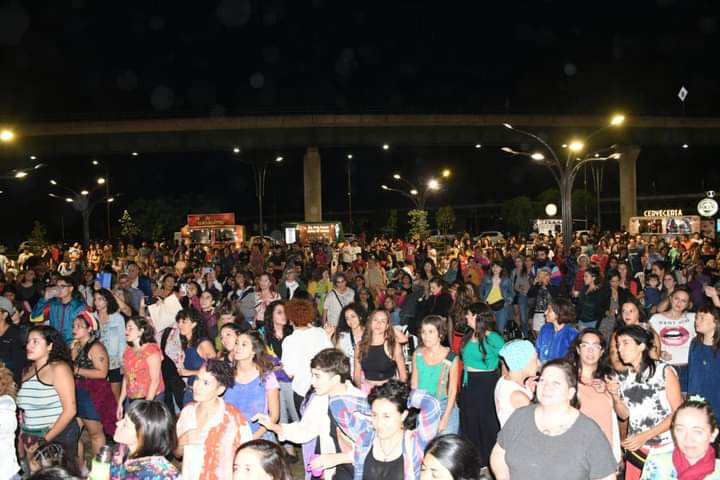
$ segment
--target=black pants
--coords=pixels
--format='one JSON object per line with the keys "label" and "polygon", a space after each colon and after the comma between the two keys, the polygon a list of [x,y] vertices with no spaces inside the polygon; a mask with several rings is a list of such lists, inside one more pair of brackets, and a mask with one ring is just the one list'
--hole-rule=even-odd
{"label": "black pants", "polygon": [[295,392],[293,392],[293,395],[294,405],[299,418],[302,418],[301,411],[301,406],[305,398],[305,397],[301,396]]}
{"label": "black pants", "polygon": [[494,390],[499,377],[495,370],[491,372],[468,372],[468,383],[462,387],[460,394],[460,432],[470,440],[478,449],[483,467],[489,465],[489,457],[497,438],[499,426],[494,403]]}

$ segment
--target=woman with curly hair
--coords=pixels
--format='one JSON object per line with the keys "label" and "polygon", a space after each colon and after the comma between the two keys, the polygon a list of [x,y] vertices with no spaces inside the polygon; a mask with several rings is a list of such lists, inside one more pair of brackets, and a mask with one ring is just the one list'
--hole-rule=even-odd
{"label": "woman with curly hair", "polygon": [[145,317],[135,316],[127,320],[126,327],[126,337],[128,345],[124,353],[123,363],[125,371],[121,393],[117,408],[116,417],[119,421],[123,416],[126,400],[128,404],[136,400],[153,400],[160,397],[164,392],[165,388],[161,370],[162,353],[155,339],[154,329]]}
{"label": "woman with curly hair", "polygon": [[[235,382],[227,391],[224,396],[226,402],[238,408],[247,419],[253,418],[256,414],[260,413],[268,415],[272,422],[277,422],[280,415],[280,386],[273,370],[274,366],[272,357],[268,354],[261,336],[256,331],[248,331],[238,336],[232,359],[235,365]],[[249,425],[253,433],[253,438],[263,438],[271,440],[273,435],[258,423],[254,422]]]}
{"label": "woman with curly hair", "polygon": [[178,442],[175,451],[176,456],[183,457],[183,478],[191,480],[201,479],[206,480],[232,478],[232,463],[235,452],[241,444],[252,439],[252,433],[245,417],[236,407],[225,402],[222,397],[226,390],[235,384],[233,366],[227,362],[215,359],[208,359],[198,370],[197,381],[192,384],[193,401],[184,407],[177,422],[177,430]]}
{"label": "woman with curly hair", "polygon": [[75,458],[79,433],[79,427],[75,420],[76,413],[75,386],[70,355],[62,335],[51,326],[39,325],[30,329],[28,336],[26,350],[30,365],[25,369],[17,396],[17,405],[23,411],[20,435],[20,443],[26,455],[35,444],[51,441],[60,443],[71,458]]}

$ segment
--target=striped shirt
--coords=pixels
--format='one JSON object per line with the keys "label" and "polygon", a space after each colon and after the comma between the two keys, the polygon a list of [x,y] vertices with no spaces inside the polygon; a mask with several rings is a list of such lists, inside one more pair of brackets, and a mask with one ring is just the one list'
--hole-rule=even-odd
{"label": "striped shirt", "polygon": [[62,405],[58,394],[53,385],[49,385],[44,383],[40,380],[37,371],[34,375],[22,383],[16,399],[18,407],[24,411],[24,428],[31,430],[39,430],[49,428],[55,423],[62,412]]}

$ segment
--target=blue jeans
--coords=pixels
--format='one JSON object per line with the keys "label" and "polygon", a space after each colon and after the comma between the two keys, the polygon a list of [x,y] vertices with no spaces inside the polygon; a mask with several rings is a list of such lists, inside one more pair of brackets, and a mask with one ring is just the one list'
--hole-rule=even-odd
{"label": "blue jeans", "polygon": [[528,336],[528,296],[518,293],[516,298],[519,309],[520,323],[521,330],[525,338],[529,337]]}
{"label": "blue jeans", "polygon": [[505,328],[507,324],[509,313],[509,309],[507,305],[501,309],[497,311],[493,311],[495,316],[496,324],[496,331],[501,335],[503,335]]}
{"label": "blue jeans", "polygon": [[[458,405],[454,405],[449,416],[447,426],[444,431],[438,432],[438,435],[451,434],[457,434],[459,431],[459,426],[460,422],[459,415],[459,410],[457,406]],[[447,407],[448,399],[446,398],[440,401],[440,406],[441,416],[443,415]]]}

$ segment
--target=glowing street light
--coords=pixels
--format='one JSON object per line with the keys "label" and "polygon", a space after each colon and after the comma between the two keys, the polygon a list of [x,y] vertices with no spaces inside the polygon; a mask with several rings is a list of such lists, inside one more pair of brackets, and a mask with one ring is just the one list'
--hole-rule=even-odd
{"label": "glowing street light", "polygon": [[99,162],[96,160],[92,160],[92,165],[97,166],[99,165]]}
{"label": "glowing street light", "polygon": [[387,185],[383,184],[382,186],[381,184],[381,188],[385,190],[389,190],[389,187]]}
{"label": "glowing street light", "polygon": [[428,181],[428,188],[430,188],[432,190],[437,190],[440,188],[440,184],[436,179],[432,179]]}
{"label": "glowing street light", "polygon": [[233,153],[235,154],[239,154],[240,152],[240,148],[238,147],[234,147],[233,149]]}
{"label": "glowing street light", "polygon": [[388,144],[386,143],[382,145],[382,149],[387,151],[390,148]]}
{"label": "glowing street light", "polygon": [[54,180],[52,179],[48,182],[52,185],[57,185],[57,182]]}
{"label": "glowing street light", "polygon": [[72,198],[69,197],[65,199],[66,202],[71,203],[74,201]]}
{"label": "glowing street light", "polygon": [[393,177],[394,179],[399,180],[401,179],[401,176],[398,174],[394,174]]}
{"label": "glowing street light", "polygon": [[29,160],[37,160],[37,156],[33,155],[32,154],[29,158],[31,159]]}
{"label": "glowing street light", "polygon": [[568,145],[569,150],[573,152],[578,152],[582,151],[584,147],[584,143],[582,141],[576,140],[572,140]]}
{"label": "glowing street light", "polygon": [[451,173],[451,170],[447,169],[444,169],[442,172],[442,176],[443,178],[447,178],[450,177]]}
{"label": "glowing street light", "polygon": [[533,152],[530,156],[533,160],[540,161],[541,161],[545,159],[545,157],[542,153],[536,152],[534,154]]}
{"label": "glowing street light", "polygon": [[15,174],[15,178],[18,179],[22,179],[26,177],[27,177],[28,173],[25,171],[20,170],[22,171],[17,171]]}
{"label": "glowing street light", "polygon": [[413,189],[409,191],[411,195],[416,195],[418,194],[418,190],[414,189]]}
{"label": "glowing street light", "polygon": [[102,177],[101,177],[97,179],[97,184],[102,185],[106,183],[106,179]]}
{"label": "glowing street light", "polygon": [[479,144],[475,144],[475,148],[477,149],[481,149],[482,147],[482,145],[478,143]]}
{"label": "glowing street light", "polygon": [[625,116],[622,114],[617,114],[612,117],[610,124],[612,126],[622,126],[625,120]]}
{"label": "glowing street light", "polygon": [[87,190],[81,190],[80,194],[84,196],[87,196],[89,193],[89,191]]}
{"label": "glowing street light", "polygon": [[3,129],[1,130],[0,131],[0,141],[4,143],[9,143],[15,140],[15,133],[10,129]]}
{"label": "glowing street light", "polygon": [[140,154],[137,152],[132,152],[131,155],[136,157],[137,156]]}
{"label": "glowing street light", "polygon": [[347,159],[352,159],[353,157],[353,155],[351,154],[347,154]]}
{"label": "glowing street light", "polygon": [[283,161],[283,157],[281,156],[277,156],[275,159],[276,163],[277,161],[278,163]]}

